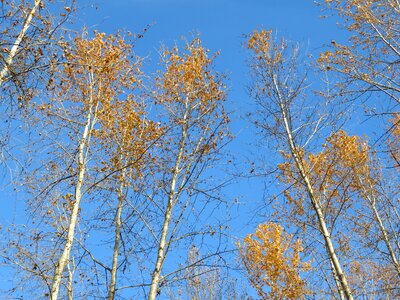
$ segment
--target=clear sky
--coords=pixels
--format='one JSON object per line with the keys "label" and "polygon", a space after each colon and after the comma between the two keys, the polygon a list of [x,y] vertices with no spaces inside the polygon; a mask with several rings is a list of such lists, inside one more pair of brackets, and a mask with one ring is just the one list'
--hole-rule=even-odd
{"label": "clear sky", "polygon": [[[272,29],[292,41],[299,42],[308,53],[317,54],[322,50],[324,44],[329,44],[331,40],[339,41],[344,38],[344,34],[337,27],[333,18],[320,18],[323,13],[312,0],[200,0],[196,1],[184,0],[77,0],[79,7],[77,17],[79,21],[74,26],[86,25],[89,31],[94,30],[113,34],[119,29],[137,33],[151,23],[151,26],[144,38],[139,40],[135,48],[138,55],[147,58],[146,68],[155,68],[158,59],[157,50],[161,44],[171,45],[183,36],[190,38],[190,32],[199,32],[205,46],[214,52],[221,51],[220,55],[216,62],[216,70],[227,74],[229,79],[227,82],[229,95],[226,109],[232,112],[232,132],[236,139],[227,147],[241,171],[250,173],[253,163],[257,164],[257,158],[264,150],[255,146],[258,141],[255,129],[246,118],[246,113],[252,111],[251,102],[246,92],[246,86],[249,80],[246,65],[247,52],[243,44],[245,40],[243,36],[258,28]],[[251,219],[256,215],[255,210],[263,206],[263,197],[265,190],[264,179],[243,179],[230,186],[225,191],[226,197],[237,198],[242,206],[230,212],[234,221],[231,225],[235,236],[242,238],[245,234],[253,232],[257,222],[263,221],[259,218]],[[4,207],[17,205],[22,196],[9,192],[11,200]],[[6,208],[0,216],[7,223],[11,222]]]}
{"label": "clear sky", "polygon": [[[228,110],[232,111],[232,122],[231,126],[235,139],[229,146],[229,150],[241,168],[250,170],[253,162],[257,164],[255,157],[265,150],[254,145],[259,141],[254,129],[246,117],[246,113],[252,111],[252,101],[245,92],[249,81],[246,63],[247,51],[243,45],[245,39],[243,35],[260,28],[271,29],[293,42],[298,42],[306,52],[316,55],[332,40],[340,41],[345,35],[337,26],[333,17],[323,18],[324,14],[314,2],[309,0],[249,0],[245,1],[233,0],[194,1],[188,0],[124,0],[114,0],[112,1],[88,1],[86,6],[81,2],[83,8],[78,15],[81,24],[85,24],[88,29],[112,33],[120,29],[133,32],[139,32],[151,23],[150,29],[135,47],[137,54],[148,59],[147,67],[154,68],[158,60],[157,51],[161,44],[171,45],[183,36],[190,37],[191,32],[199,32],[205,46],[213,51],[221,51],[220,55],[216,62],[216,70],[226,73],[229,79],[227,83],[229,89]],[[253,231],[256,221],[253,226],[243,227],[243,223],[249,222],[256,209],[263,204],[264,185],[262,180],[255,179],[249,180],[245,179],[230,187],[226,192],[231,197],[238,198],[247,209],[240,209],[239,222],[234,222],[243,232],[237,236]]]}
{"label": "clear sky", "polygon": [[[232,122],[231,127],[235,138],[228,148],[240,171],[249,174],[253,164],[260,165],[257,159],[263,156],[265,149],[257,146],[259,141],[254,126],[249,123],[246,113],[252,111],[252,102],[245,91],[249,80],[246,64],[247,51],[243,45],[245,40],[243,35],[260,28],[271,29],[290,40],[301,44],[305,51],[315,55],[333,40],[339,41],[344,38],[344,34],[337,27],[333,18],[320,18],[323,13],[318,6],[311,0],[188,0],[114,0],[98,2],[93,8],[82,11],[81,20],[88,28],[111,33],[119,29],[135,32],[139,32],[149,24],[153,24],[150,29],[135,47],[138,55],[149,57],[149,65],[155,66],[157,59],[157,49],[162,44],[171,45],[183,36],[189,36],[191,32],[199,32],[205,46],[213,51],[221,51],[220,57],[216,61],[216,70],[226,73],[229,78],[228,85],[229,89],[228,110],[232,111]],[[240,179],[224,191],[228,198],[238,198],[240,205],[229,212],[232,219],[232,243],[246,234],[254,232],[257,222],[267,221],[257,216],[266,199],[274,193],[274,185],[264,184],[265,178],[253,178],[251,179]]]}

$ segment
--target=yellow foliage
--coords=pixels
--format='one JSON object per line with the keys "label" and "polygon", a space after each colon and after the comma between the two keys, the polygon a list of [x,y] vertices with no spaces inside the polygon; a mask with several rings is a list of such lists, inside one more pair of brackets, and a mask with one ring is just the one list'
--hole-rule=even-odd
{"label": "yellow foliage", "polygon": [[105,102],[109,101],[117,95],[119,90],[131,86],[137,82],[138,69],[132,68],[128,55],[131,53],[131,46],[125,43],[120,37],[111,35],[107,36],[103,33],[96,33],[93,39],[88,39],[84,37],[76,38],[73,49],[66,47],[64,51],[64,55],[66,61],[63,69],[64,77],[60,85],[62,86],[61,93],[69,92],[72,87],[80,93],[81,96],[71,97],[72,101],[95,104],[100,101]]}
{"label": "yellow foliage", "polygon": [[310,165],[309,167],[311,175],[310,176],[314,179],[314,183],[319,185],[319,190],[322,191],[330,190],[331,195],[341,183],[344,183],[354,191],[361,191],[360,178],[371,181],[370,170],[368,162],[368,149],[366,144],[362,142],[360,138],[355,136],[348,136],[342,129],[327,139],[327,144],[323,145],[325,150],[315,155],[309,153],[308,160]]}
{"label": "yellow foliage", "polygon": [[268,52],[270,47],[270,41],[272,30],[267,31],[265,30],[258,31],[256,29],[250,37],[247,43],[248,48],[254,50],[257,54],[261,52]]}
{"label": "yellow foliage", "polygon": [[[392,67],[397,70],[395,61],[397,60],[399,49],[398,45],[400,20],[399,13],[399,2],[396,0],[344,0],[325,0],[325,6],[329,9],[334,11],[343,17],[344,25],[350,33],[351,46],[345,46],[334,43],[332,45],[335,55],[329,58],[329,65],[326,69],[335,71],[346,75],[348,81],[360,80],[374,86],[378,86],[390,89],[392,85],[391,81],[396,80],[395,76],[391,78],[393,72]],[[326,62],[326,57],[323,52],[318,61],[322,63]]]}
{"label": "yellow foliage", "polygon": [[260,297],[264,299],[303,299],[305,295],[310,294],[305,281],[301,279],[300,273],[305,272],[310,268],[308,263],[302,262],[300,255],[303,249],[300,240],[292,241],[293,236],[284,232],[280,225],[273,223],[265,223],[258,226],[255,233],[247,235],[242,244],[238,243],[241,258],[247,271],[250,282],[256,290]]}
{"label": "yellow foliage", "polygon": [[260,61],[269,65],[274,65],[274,64],[282,62],[284,57],[283,52],[286,47],[286,45],[283,39],[280,43],[275,43],[271,35],[273,30],[267,30],[269,31],[263,29],[259,31],[255,30],[249,37],[247,43],[247,47],[253,51],[254,51],[256,59]]}
{"label": "yellow foliage", "polygon": [[[313,188],[316,197],[322,206],[325,213],[335,208],[337,203],[340,205],[350,200],[350,196],[357,192],[362,198],[366,191],[375,185],[376,181],[371,174],[370,161],[367,144],[356,136],[349,136],[342,129],[328,138],[323,146],[323,150],[316,154],[306,154],[301,151],[299,153],[302,159],[303,167],[307,173]],[[297,169],[289,159],[285,156],[286,162],[279,165],[282,175],[282,180],[292,186],[293,195],[287,191],[285,195],[290,204],[294,204],[294,212],[300,215],[304,213],[303,203],[302,202],[303,196],[306,192],[303,185],[296,179],[298,176]]]}
{"label": "yellow foliage", "polygon": [[[164,109],[169,122],[172,126],[169,130],[170,139],[168,143],[180,143],[172,133],[174,131],[183,137],[182,144],[186,149],[182,154],[182,161],[186,161],[191,155],[199,155],[203,158],[214,152],[219,141],[227,136],[227,132],[221,129],[230,121],[224,110],[224,102],[226,97],[224,77],[214,70],[214,60],[218,54],[210,54],[209,50],[204,47],[199,37],[195,36],[191,41],[187,42],[184,49],[178,47],[177,45],[171,49],[162,49],[161,54],[161,62],[164,70],[159,71],[151,96],[155,98],[155,103]],[[194,142],[186,143],[189,139]],[[218,129],[213,133],[212,131]]]}
{"label": "yellow foliage", "polygon": [[204,48],[198,36],[186,45],[185,53],[176,46],[171,50],[165,50],[161,56],[166,65],[166,69],[162,76],[159,80],[165,93],[158,98],[159,103],[165,102],[169,103],[178,102],[184,103],[189,101],[192,107],[198,106],[199,110],[203,112],[213,110],[214,102],[225,99],[225,94],[221,89],[221,83],[218,74],[212,72],[212,64],[215,56],[208,57],[209,50]]}

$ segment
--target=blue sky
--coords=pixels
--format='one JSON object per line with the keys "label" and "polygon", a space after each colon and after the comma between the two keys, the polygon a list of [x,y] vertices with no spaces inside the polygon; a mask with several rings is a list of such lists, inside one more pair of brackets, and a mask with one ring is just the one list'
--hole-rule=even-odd
{"label": "blue sky", "polygon": [[[267,0],[261,1],[249,0],[245,1],[231,0],[198,1],[182,0],[165,1],[139,0],[126,1],[115,0],[99,2],[90,9],[90,5],[80,14],[81,22],[91,29],[112,33],[119,29],[135,32],[139,32],[149,24],[153,24],[150,29],[135,47],[137,54],[147,58],[149,67],[157,64],[157,50],[161,44],[171,45],[179,41],[182,36],[190,37],[191,32],[199,32],[205,46],[213,51],[221,51],[220,55],[216,62],[216,70],[226,73],[229,78],[228,85],[229,91],[228,110],[232,111],[232,121],[231,128],[235,138],[228,148],[239,168],[245,173],[250,170],[253,162],[257,164],[257,158],[263,156],[265,149],[257,147],[258,139],[255,129],[245,117],[246,113],[252,111],[252,101],[245,92],[249,80],[246,62],[247,51],[243,45],[245,38],[242,36],[260,28],[271,29],[290,40],[301,44],[304,50],[311,54],[317,55],[332,40],[340,41],[346,36],[338,28],[333,18],[320,18],[323,13],[314,2],[309,0]],[[276,191],[276,187],[264,184],[265,178],[240,179],[224,191],[228,198],[238,198],[241,205],[229,212],[232,218],[232,241],[254,231],[257,223],[265,220],[256,216],[260,207],[264,207],[264,196],[269,196]],[[273,190],[265,191],[266,186]]]}
{"label": "blue sky", "polygon": [[[243,35],[260,28],[271,29],[292,41],[300,43],[308,53],[317,54],[322,50],[324,44],[329,44],[331,40],[341,41],[346,36],[338,29],[333,18],[320,18],[323,13],[311,0],[267,0],[261,1],[249,0],[245,1],[233,0],[196,1],[182,0],[115,0],[91,1],[78,1],[79,8],[77,26],[85,25],[90,30],[111,33],[121,30],[139,32],[148,25],[152,24],[150,29],[135,47],[137,55],[147,58],[145,64],[149,70],[155,68],[158,60],[157,51],[161,44],[171,45],[175,42],[179,42],[182,36],[190,37],[191,32],[199,32],[205,46],[214,52],[221,51],[220,55],[216,62],[216,70],[227,74],[229,79],[227,83],[229,95],[227,105],[228,111],[232,111],[232,132],[235,138],[228,148],[242,170],[251,169],[251,162],[257,163],[256,159],[265,149],[253,146],[259,141],[255,129],[246,118],[246,113],[252,111],[252,104],[246,92],[246,86],[249,81],[246,63],[247,52],[243,44],[245,40]],[[252,219],[256,209],[263,206],[264,179],[242,179],[224,191],[227,197],[238,198],[243,205],[232,211],[233,231],[238,238],[254,231],[256,224],[260,219]],[[8,205],[18,203],[21,197],[10,191],[9,199],[14,199]],[[14,221],[2,212],[1,217],[7,223]]]}
{"label": "blue sky", "polygon": [[[246,63],[247,51],[243,45],[245,39],[243,35],[260,28],[271,29],[290,40],[301,44],[304,50],[311,54],[317,55],[331,40],[339,41],[344,38],[343,32],[338,29],[334,18],[322,18],[323,13],[313,1],[300,0],[232,1],[221,0],[209,1],[191,1],[177,0],[169,1],[137,0],[127,1],[116,0],[110,1],[89,2],[85,9],[81,10],[78,16],[81,24],[85,24],[88,29],[112,33],[120,29],[133,32],[141,32],[148,24],[152,24],[150,29],[135,47],[137,54],[147,58],[147,67],[157,67],[157,51],[161,44],[171,45],[180,41],[182,36],[190,38],[191,32],[199,32],[205,46],[213,51],[221,51],[220,55],[216,61],[216,70],[226,73],[229,78],[227,84],[229,89],[228,110],[232,111],[232,122],[231,126],[235,139],[229,146],[229,150],[235,157],[237,163],[250,170],[252,159],[265,150],[254,146],[257,141],[254,128],[246,118],[246,113],[252,110],[252,100],[247,97],[246,88],[249,81]],[[261,180],[243,180],[227,190],[230,197],[237,197],[248,209],[249,216],[241,209],[238,223],[247,222],[254,209],[261,205],[264,191],[264,186]],[[254,228],[240,226],[244,232],[251,232]]]}

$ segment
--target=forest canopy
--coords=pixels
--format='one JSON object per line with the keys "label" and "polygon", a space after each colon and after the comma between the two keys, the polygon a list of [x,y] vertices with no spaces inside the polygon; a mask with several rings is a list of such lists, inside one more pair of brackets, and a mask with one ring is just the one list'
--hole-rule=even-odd
{"label": "forest canopy", "polygon": [[[87,7],[76,1],[1,0],[0,105],[2,116],[0,139],[0,158],[2,199],[1,233],[0,298],[21,299],[349,299],[395,299],[400,297],[399,177],[400,163],[400,5],[397,0],[326,0],[313,4],[319,18],[336,26],[331,37],[312,49],[293,39],[290,34],[273,26],[253,25],[245,14],[260,4],[245,4],[242,20],[236,18],[233,22],[243,26],[235,48],[219,36],[217,45],[208,34],[194,28],[182,38],[177,31],[173,43],[153,38],[164,29],[149,19],[145,25],[135,24],[131,33],[124,24],[124,19],[112,19],[114,28],[88,24],[96,19],[86,11],[101,11],[101,7],[114,7],[110,14],[123,13],[124,6],[147,7],[155,14],[164,4],[124,3],[112,4],[96,3]],[[198,15],[212,8],[207,4],[198,4]],[[186,16],[179,14],[180,20],[168,20],[182,25]],[[218,21],[214,32],[227,29]],[[184,4],[170,3],[175,8],[186,9]],[[235,52],[240,61],[226,58]],[[214,13],[222,7],[217,2]],[[286,5],[288,14],[294,9]],[[230,9],[227,5],[227,23]]]}

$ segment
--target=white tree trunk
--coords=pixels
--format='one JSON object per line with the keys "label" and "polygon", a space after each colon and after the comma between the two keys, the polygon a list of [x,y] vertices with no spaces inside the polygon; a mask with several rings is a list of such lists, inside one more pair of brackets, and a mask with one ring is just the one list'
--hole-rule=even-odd
{"label": "white tree trunk", "polygon": [[387,249],[389,253],[392,263],[396,270],[398,276],[400,277],[400,266],[398,262],[397,258],[390,241],[388,233],[379,213],[379,212],[376,206],[376,199],[373,194],[372,196],[368,194],[368,192],[365,187],[362,180],[359,177],[359,180],[366,196],[368,202],[374,214],[375,221],[376,221],[380,230],[382,235],[381,237],[384,241]]}
{"label": "white tree trunk", "polygon": [[165,248],[167,244],[167,237],[171,219],[173,207],[176,195],[176,185],[178,177],[181,172],[180,167],[185,147],[187,134],[186,119],[186,113],[183,120],[181,139],[179,143],[179,151],[176,159],[170,186],[168,197],[168,201],[164,216],[164,220],[163,224],[161,237],[159,242],[157,259],[154,271],[153,270],[152,278],[148,300],[155,300],[158,293],[160,278],[161,270],[164,262],[165,256]]}
{"label": "white tree trunk", "polygon": [[330,260],[331,268],[335,282],[337,289],[339,292],[339,294],[340,300],[344,300],[345,298],[344,292],[341,285],[340,281],[336,273],[336,270],[333,263],[331,259]]}
{"label": "white tree trunk", "polygon": [[389,239],[389,236],[383,222],[377,209],[375,201],[372,203],[370,203],[373,211],[374,213],[375,219],[378,224],[379,227],[382,235],[382,237],[385,243],[393,264],[396,270],[398,276],[400,277],[400,266],[392,246]]}
{"label": "white tree trunk", "polygon": [[286,110],[278,84],[275,77],[273,79],[274,87],[278,96],[283,122],[291,153],[301,177],[305,186],[318,220],[320,230],[324,238],[326,250],[335,270],[338,279],[340,283],[341,289],[338,291],[341,295],[343,290],[346,299],[353,299],[352,293],[336,253],[323,213],[309,178],[303,167],[302,162],[295,144],[289,122]]}
{"label": "white tree trunk", "polygon": [[23,39],[27,31],[31,24],[32,19],[41,1],[42,0],[35,0],[32,8],[26,17],[22,28],[13,45],[10,50],[6,59],[5,60],[4,65],[1,71],[0,72],[0,87],[1,87],[9,71],[9,67],[10,67],[16,54]]}
{"label": "white tree trunk", "polygon": [[118,262],[118,258],[120,245],[121,223],[121,217],[124,201],[124,190],[125,168],[122,171],[120,185],[118,191],[118,204],[115,219],[115,237],[112,262],[111,277],[109,288],[109,292],[108,299],[111,300],[115,299],[116,287],[117,272]]}
{"label": "white tree trunk", "polygon": [[63,251],[55,267],[55,271],[53,275],[50,298],[52,300],[57,300],[61,283],[63,272],[69,260],[71,250],[74,238],[75,229],[79,213],[83,186],[84,182],[87,159],[86,155],[89,146],[89,142],[93,128],[97,106],[94,108],[93,99],[93,92],[91,88],[90,101],[90,105],[88,113],[87,112],[86,122],[80,143],[78,149],[78,174],[74,196],[75,200],[73,206],[70,217],[67,236]]}
{"label": "white tree trunk", "polygon": [[73,300],[73,278],[74,268],[71,269],[71,263],[70,261],[67,265],[68,275],[68,283],[67,287],[68,293],[68,300]]}

